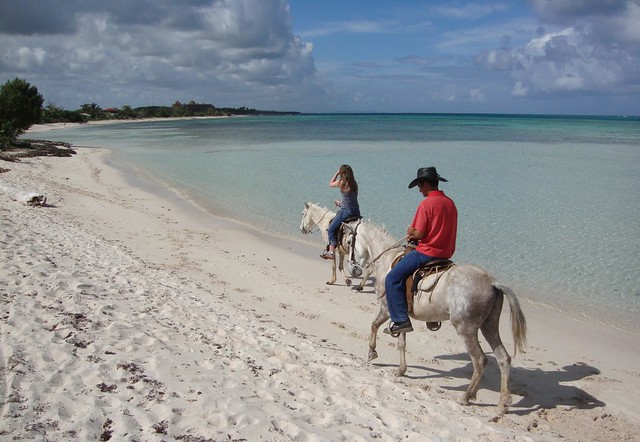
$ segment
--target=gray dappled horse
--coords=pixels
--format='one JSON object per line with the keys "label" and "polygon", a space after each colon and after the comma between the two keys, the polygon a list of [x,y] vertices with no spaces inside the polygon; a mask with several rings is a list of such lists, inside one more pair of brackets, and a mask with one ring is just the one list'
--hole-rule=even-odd
{"label": "gray dappled horse", "polygon": [[[337,266],[335,256],[332,262],[332,273],[331,278],[325,283],[331,285],[335,283],[337,278],[336,266],[344,276],[346,285],[350,286],[352,281],[351,276],[362,276],[358,272],[362,273],[363,269],[370,269],[367,265],[368,257],[366,250],[360,246],[357,238],[360,221],[342,224],[345,226],[345,232],[336,248],[337,256]],[[303,234],[311,233],[316,226],[322,234],[323,241],[328,244],[328,226],[336,215],[332,210],[310,203],[305,203],[302,214],[300,229]],[[371,271],[365,271],[360,283],[354,289],[362,291]],[[348,262],[353,274],[349,276],[344,269],[344,261],[345,255],[349,256]]]}
{"label": "gray dappled horse", "polygon": [[[523,351],[526,341],[526,321],[517,299],[512,290],[499,283],[483,269],[473,265],[454,265],[449,270],[428,276],[420,281],[409,313],[411,318],[419,321],[436,322],[450,320],[457,333],[463,340],[473,365],[473,374],[469,385],[461,398],[461,403],[466,404],[475,399],[484,370],[488,360],[479,343],[478,330],[480,330],[491,347],[498,362],[501,374],[500,398],[497,407],[499,416],[504,415],[511,403],[509,380],[511,359],[502,342],[499,331],[500,318],[504,297],[508,301],[511,313],[511,328],[514,341],[514,356],[518,350]],[[384,229],[370,222],[362,222],[358,231],[358,239],[360,246],[366,249],[370,257],[370,263],[375,280],[375,290],[380,300],[380,309],[371,326],[368,362],[378,357],[376,349],[376,337],[379,327],[390,318],[386,301],[385,278],[396,258],[403,253],[396,240]],[[398,348],[400,352],[399,376],[404,375],[407,369],[406,358],[406,333],[400,333],[398,337]]]}

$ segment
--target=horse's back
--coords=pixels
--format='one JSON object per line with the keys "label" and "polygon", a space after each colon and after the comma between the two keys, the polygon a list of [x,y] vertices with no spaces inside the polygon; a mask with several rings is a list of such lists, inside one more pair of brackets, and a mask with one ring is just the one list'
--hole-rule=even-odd
{"label": "horse's back", "polygon": [[495,300],[494,284],[495,280],[490,274],[480,267],[473,265],[466,264],[464,265],[455,265],[441,275],[433,274],[420,281],[418,292],[414,298],[414,314],[417,319],[429,321],[441,321],[450,319],[454,323],[461,320],[475,319],[486,316],[492,307]]}

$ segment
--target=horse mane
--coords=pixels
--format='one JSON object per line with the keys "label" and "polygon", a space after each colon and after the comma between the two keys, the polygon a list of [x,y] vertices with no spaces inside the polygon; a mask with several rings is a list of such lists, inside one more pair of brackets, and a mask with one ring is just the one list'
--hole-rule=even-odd
{"label": "horse mane", "polygon": [[326,211],[333,212],[333,210],[325,206],[321,206],[319,202],[317,203],[313,203],[309,201],[305,204],[309,207],[310,207],[314,206],[318,208]]}
{"label": "horse mane", "polygon": [[385,243],[394,243],[398,241],[394,236],[389,233],[387,229],[383,225],[379,225],[371,221],[371,219],[363,219],[360,225],[365,225],[374,232],[372,232],[377,238]]}

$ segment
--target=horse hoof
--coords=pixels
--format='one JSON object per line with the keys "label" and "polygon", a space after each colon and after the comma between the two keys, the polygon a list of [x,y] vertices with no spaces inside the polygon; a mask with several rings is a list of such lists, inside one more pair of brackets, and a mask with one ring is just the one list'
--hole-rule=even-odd
{"label": "horse hoof", "polygon": [[351,279],[346,279],[345,282],[348,287],[350,287],[352,283]]}
{"label": "horse hoof", "polygon": [[378,356],[377,351],[373,350],[370,350],[368,356],[367,362],[369,362],[377,358]]}
{"label": "horse hoof", "polygon": [[503,417],[504,417],[508,410],[505,408],[498,407],[497,413],[496,416],[494,416],[495,421],[493,422],[497,421]]}
{"label": "horse hoof", "polygon": [[475,396],[470,396],[466,391],[460,398],[459,402],[460,404],[465,406],[470,404],[470,400],[471,401],[475,399]]}
{"label": "horse hoof", "polygon": [[363,291],[363,287],[362,287],[359,285],[355,287],[355,290],[359,292]]}

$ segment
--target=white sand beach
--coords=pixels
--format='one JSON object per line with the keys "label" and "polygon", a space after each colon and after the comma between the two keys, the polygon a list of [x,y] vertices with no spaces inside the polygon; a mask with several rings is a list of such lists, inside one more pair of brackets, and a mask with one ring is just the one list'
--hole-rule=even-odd
{"label": "white sand beach", "polygon": [[[0,184],[47,196],[46,207],[31,207],[0,193],[0,297],[2,304],[0,348],[0,440],[260,441],[416,440],[423,441],[583,441],[640,440],[640,336],[572,319],[520,297],[529,328],[527,353],[514,356],[511,383],[514,403],[506,417],[493,421],[499,394],[499,372],[492,354],[476,402],[465,407],[457,402],[469,381],[472,367],[463,345],[448,322],[437,332],[429,332],[424,324],[415,324],[416,331],[407,335],[408,375],[397,378],[398,353],[393,339],[379,332],[377,360],[366,363],[369,329],[379,302],[370,285],[360,294],[343,285],[326,286],[330,265],[317,256],[323,245],[317,232],[317,246],[275,237],[241,224],[207,214],[166,192],[133,187],[109,161],[109,151],[93,148],[79,148],[72,158],[45,157],[25,158],[18,162],[1,162]],[[506,306],[502,318],[502,338],[513,357],[513,342],[508,328],[509,312]]]}

